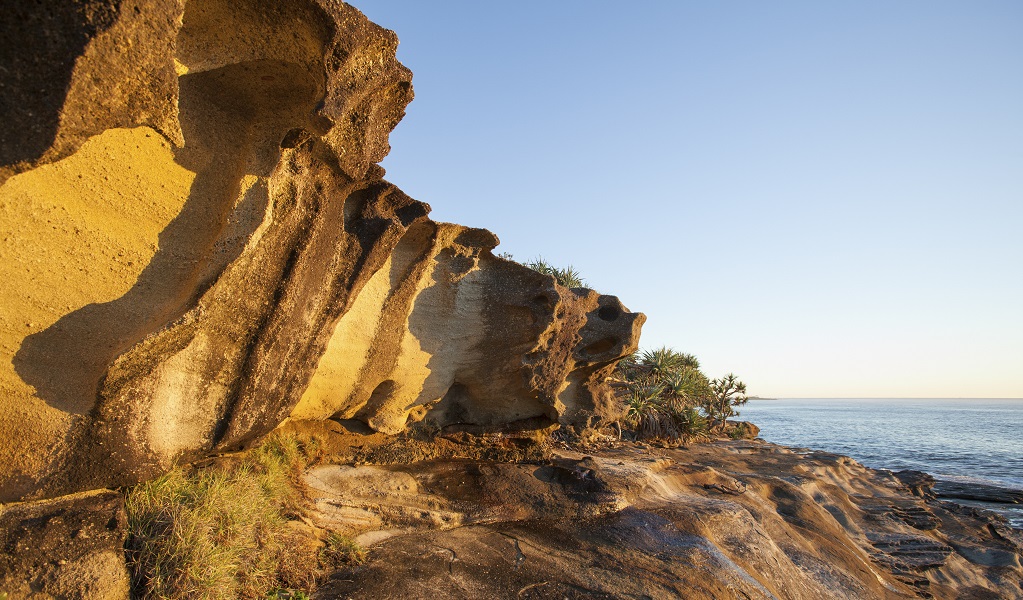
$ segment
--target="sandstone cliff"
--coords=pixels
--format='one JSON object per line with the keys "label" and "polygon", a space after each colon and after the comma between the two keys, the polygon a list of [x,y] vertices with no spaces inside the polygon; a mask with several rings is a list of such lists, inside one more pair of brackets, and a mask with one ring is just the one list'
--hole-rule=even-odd
{"label": "sandstone cliff", "polygon": [[438,427],[456,423],[491,425],[535,419],[583,428],[613,414],[603,379],[614,360],[635,349],[644,316],[627,311],[615,297],[560,287],[550,278],[494,256],[494,234],[428,220],[429,208],[382,180],[389,135],[412,98],[411,73],[395,60],[397,37],[337,0],[138,2],[96,0],[80,3],[44,2],[18,5],[4,20],[5,72],[14,74],[0,89],[5,128],[0,132],[0,238],[4,284],[0,295],[0,502],[133,483],[209,453],[247,446],[289,418],[354,417],[392,434],[423,418]]}

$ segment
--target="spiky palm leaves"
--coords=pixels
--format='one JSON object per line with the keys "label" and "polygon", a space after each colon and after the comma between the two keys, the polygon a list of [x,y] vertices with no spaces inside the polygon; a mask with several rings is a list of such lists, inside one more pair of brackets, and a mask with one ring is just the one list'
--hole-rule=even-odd
{"label": "spiky palm leaves", "polygon": [[699,362],[692,356],[664,347],[628,357],[617,365],[619,374],[626,383],[627,421],[641,438],[656,438],[674,440],[688,440],[703,435],[706,431],[706,421],[694,407],[706,396],[710,394],[709,381],[699,369]]}
{"label": "spiky palm leaves", "polygon": [[710,394],[710,383],[705,375],[696,368],[685,366],[667,373],[661,377],[661,383],[667,396],[682,400],[690,406],[694,405]]}
{"label": "spiky palm leaves", "polygon": [[707,422],[695,407],[686,404],[678,398],[665,395],[660,388],[647,386],[636,389],[627,398],[627,421],[634,429],[640,438],[678,440],[686,441],[705,435],[707,428]]}
{"label": "spiky palm leaves", "polygon": [[650,375],[657,379],[688,369],[699,373],[699,361],[691,354],[677,352],[667,347],[662,347],[658,349],[634,353],[623,358],[616,364],[616,369],[621,375],[623,379],[631,381]]}
{"label": "spiky palm leaves", "polygon": [[639,432],[645,437],[661,437],[657,434],[663,431],[665,423],[671,423],[661,406],[661,387],[655,384],[636,382],[630,386],[627,402],[627,412],[626,419]]}
{"label": "spiky palm leaves", "polygon": [[615,364],[614,372],[621,380],[629,380],[630,376],[635,374],[639,359],[637,351],[622,358]]}
{"label": "spiky palm leaves", "polygon": [[686,406],[673,415],[675,419],[680,431],[683,432],[683,437],[692,438],[702,437],[708,432],[708,423],[706,418],[693,406]]}
{"label": "spiky palm leaves", "polygon": [[711,393],[705,400],[702,405],[709,418],[718,424],[724,423],[728,417],[736,416],[740,413],[734,408],[745,404],[748,400],[745,383],[739,380],[736,375],[729,373],[723,378],[710,381],[710,389]]}
{"label": "spiky palm leaves", "polygon": [[568,288],[578,288],[586,286],[585,281],[581,276],[581,274],[570,265],[564,268],[556,267],[546,261],[542,257],[538,257],[537,259],[524,263],[525,266],[540,273],[551,276],[561,285]]}
{"label": "spiky palm leaves", "polygon": [[657,349],[643,352],[640,357],[640,363],[652,372],[659,375],[671,372],[687,366],[698,369],[699,364],[695,357],[691,355],[677,352],[672,349],[663,346]]}

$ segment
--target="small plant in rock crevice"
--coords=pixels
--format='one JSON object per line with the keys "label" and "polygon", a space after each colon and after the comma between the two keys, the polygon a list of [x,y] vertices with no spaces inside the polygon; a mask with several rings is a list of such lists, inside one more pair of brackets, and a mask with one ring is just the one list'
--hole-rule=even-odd
{"label": "small plant in rock crevice", "polygon": [[570,265],[563,268],[556,267],[545,260],[541,257],[522,264],[527,267],[542,274],[551,276],[561,285],[568,288],[579,288],[586,287],[586,282],[575,268]]}
{"label": "small plant in rock crevice", "polygon": [[729,430],[728,434],[731,439],[744,439],[750,436],[750,429],[746,422],[740,422],[733,428]]}
{"label": "small plant in rock crevice", "polygon": [[329,568],[340,568],[361,565],[365,563],[368,557],[368,551],[352,539],[333,531],[327,536],[319,553],[320,563]]}
{"label": "small plant in rock crevice", "polygon": [[301,590],[279,589],[272,592],[266,596],[266,600],[310,600],[310,596],[305,592]]}

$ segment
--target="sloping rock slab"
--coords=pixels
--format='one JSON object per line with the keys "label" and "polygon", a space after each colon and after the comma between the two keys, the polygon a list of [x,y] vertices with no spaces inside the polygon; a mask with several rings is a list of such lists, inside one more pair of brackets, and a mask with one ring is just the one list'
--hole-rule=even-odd
{"label": "sloping rock slab", "polygon": [[[449,532],[424,533],[395,539],[374,550],[374,562],[356,574],[340,574],[319,591],[317,598],[556,598],[772,598],[772,594],[705,540],[676,529],[669,521],[649,512],[630,509],[612,515],[577,521],[539,521],[466,527]],[[395,578],[391,565],[402,565],[408,575]]]}
{"label": "sloping rock slab", "polygon": [[966,483],[947,481],[937,481],[934,486],[934,493],[941,498],[972,500],[993,503],[1016,504],[1023,504],[1023,490],[1016,490],[978,483]]}
{"label": "sloping rock slab", "polygon": [[49,597],[96,600],[128,598],[129,577],[125,564],[123,548],[126,536],[126,522],[121,495],[111,490],[98,490],[47,501],[0,506],[0,593],[6,593],[8,598]]}
{"label": "sloping rock slab", "polygon": [[367,565],[338,573],[318,591],[317,598],[778,598],[816,600],[823,598],[1023,598],[1019,546],[1004,527],[984,514],[952,511],[940,501],[925,501],[890,473],[870,470],[845,457],[823,453],[808,454],[757,441],[724,441],[675,449],[644,448],[631,444],[556,450],[551,459],[533,465],[447,460],[398,465],[322,466],[307,474],[323,527],[342,530],[371,548]]}

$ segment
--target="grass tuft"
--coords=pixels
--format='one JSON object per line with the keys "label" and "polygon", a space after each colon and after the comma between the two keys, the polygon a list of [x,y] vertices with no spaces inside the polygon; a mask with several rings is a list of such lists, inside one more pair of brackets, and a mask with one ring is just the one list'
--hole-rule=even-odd
{"label": "grass tuft", "polygon": [[216,600],[242,598],[266,598],[269,590],[309,587],[317,569],[316,548],[287,524],[289,517],[299,514],[302,498],[298,481],[315,445],[301,443],[293,436],[270,436],[263,445],[246,454],[241,461],[231,467],[189,471],[179,467],[157,479],[132,487],[126,495],[129,536],[126,546],[135,596],[148,598]]}
{"label": "grass tuft", "polygon": [[332,531],[325,539],[325,544],[320,551],[320,561],[327,568],[338,568],[363,565],[369,556],[367,550],[350,538]]}

